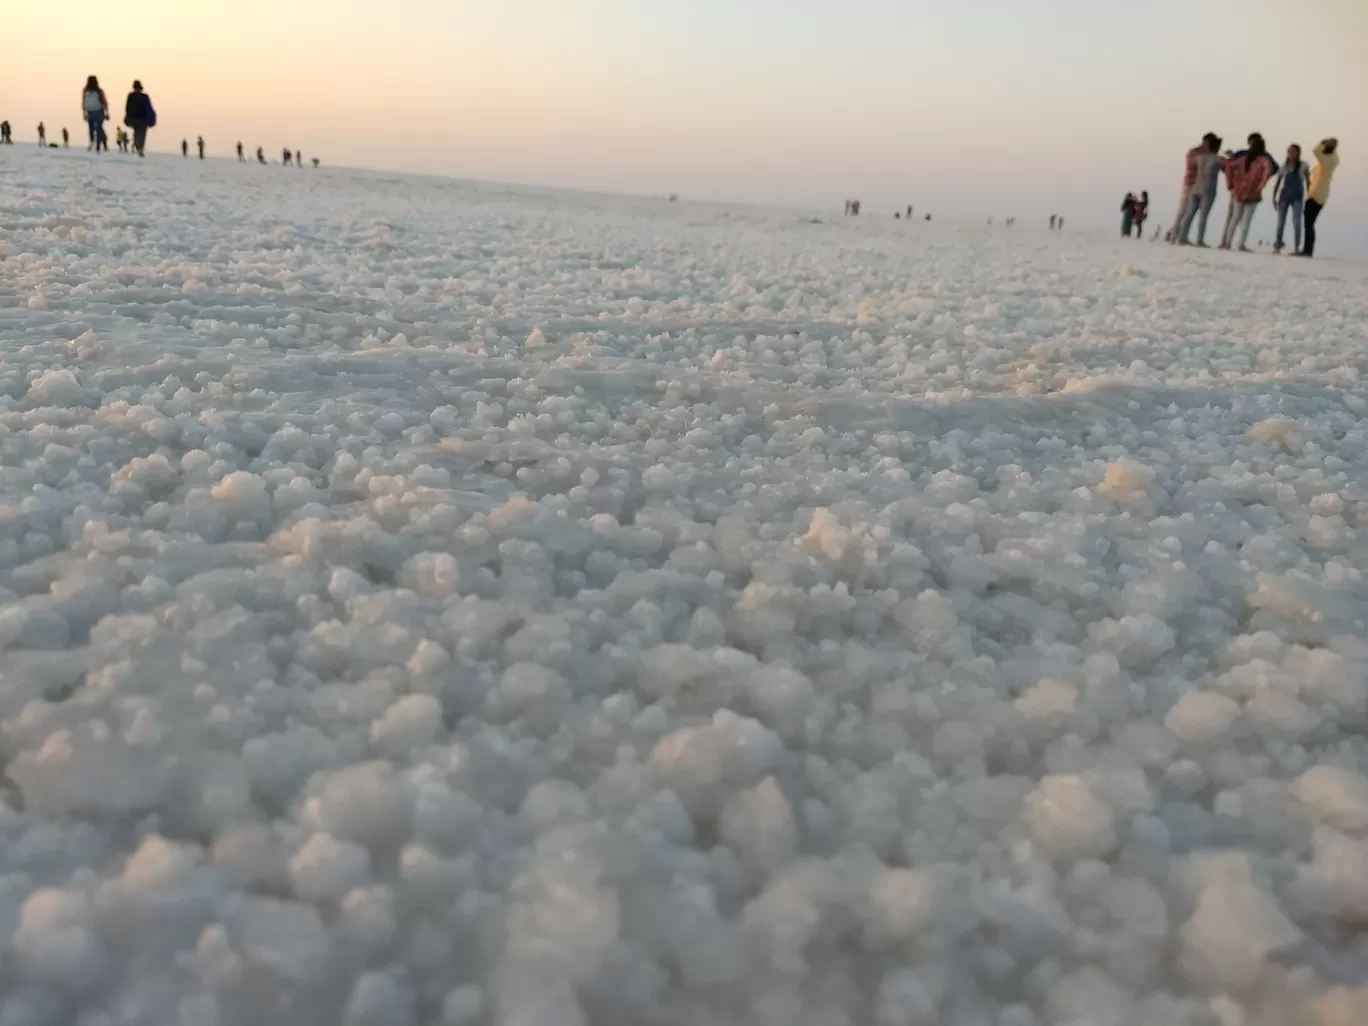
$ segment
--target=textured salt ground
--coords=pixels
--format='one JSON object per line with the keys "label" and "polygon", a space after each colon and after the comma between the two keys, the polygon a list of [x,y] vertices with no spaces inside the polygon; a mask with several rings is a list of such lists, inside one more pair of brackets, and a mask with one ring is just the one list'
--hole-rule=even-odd
{"label": "textured salt ground", "polygon": [[1368,1019],[1368,658],[1365,566],[1368,266],[1211,254],[1031,229],[893,222],[477,186],[433,179],[29,152],[0,152],[0,880],[0,1023],[9,1024],[561,1024],[981,1026],[1357,1023]]}

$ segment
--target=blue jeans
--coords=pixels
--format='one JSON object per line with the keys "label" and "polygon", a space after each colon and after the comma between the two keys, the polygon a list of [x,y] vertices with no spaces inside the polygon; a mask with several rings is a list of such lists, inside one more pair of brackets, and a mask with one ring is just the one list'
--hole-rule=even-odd
{"label": "blue jeans", "polygon": [[1284,237],[1286,220],[1290,211],[1293,220],[1295,251],[1300,251],[1302,247],[1302,231],[1304,200],[1299,198],[1294,200],[1288,199],[1280,199],[1277,206],[1278,214],[1275,248],[1280,249],[1284,248]]}
{"label": "blue jeans", "polygon": [[1203,190],[1200,186],[1194,186],[1184,194],[1184,206],[1180,212],[1175,239],[1182,244],[1188,244],[1193,221],[1197,220],[1197,245],[1204,245],[1205,235],[1209,216],[1216,197],[1216,192]]}
{"label": "blue jeans", "polygon": [[1232,200],[1232,215],[1228,223],[1223,241],[1226,246],[1234,246],[1235,238],[1238,233],[1238,247],[1242,249],[1247,247],[1248,238],[1259,202],[1242,203]]}
{"label": "blue jeans", "polygon": [[103,110],[99,111],[87,111],[86,116],[91,144],[98,150],[102,148],[107,149],[107,138],[104,131],[103,125],[105,118]]}

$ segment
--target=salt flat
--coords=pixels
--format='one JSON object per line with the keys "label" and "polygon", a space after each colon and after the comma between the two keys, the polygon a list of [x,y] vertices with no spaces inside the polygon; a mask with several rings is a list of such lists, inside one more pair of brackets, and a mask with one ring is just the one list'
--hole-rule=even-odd
{"label": "salt flat", "polygon": [[15,146],[0,151],[0,1016],[3,1026],[420,1026],[1236,1026],[1368,1022],[1368,551],[1368,264],[1198,252],[1073,233],[549,193],[393,175],[51,153]]}

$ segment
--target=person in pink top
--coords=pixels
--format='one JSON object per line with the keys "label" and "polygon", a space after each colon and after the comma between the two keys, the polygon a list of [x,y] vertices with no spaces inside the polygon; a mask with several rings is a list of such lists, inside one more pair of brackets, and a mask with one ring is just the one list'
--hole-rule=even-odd
{"label": "person in pink top", "polygon": [[1234,208],[1221,245],[1221,249],[1231,249],[1238,232],[1240,252],[1249,252],[1247,242],[1252,223],[1265,186],[1278,170],[1277,162],[1269,155],[1264,138],[1256,133],[1250,137],[1250,148],[1227,162],[1226,172]]}

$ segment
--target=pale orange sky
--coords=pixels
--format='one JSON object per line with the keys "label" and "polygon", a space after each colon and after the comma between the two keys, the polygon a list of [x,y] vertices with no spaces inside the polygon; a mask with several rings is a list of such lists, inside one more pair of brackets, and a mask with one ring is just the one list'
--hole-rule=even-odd
{"label": "pale orange sky", "polygon": [[1160,211],[1176,200],[1183,151],[1210,128],[1234,143],[1259,129],[1275,148],[1339,134],[1345,161],[1323,232],[1326,247],[1368,250],[1368,137],[1368,68],[1360,53],[1368,34],[1368,4],[1360,0],[1031,0],[977,0],[960,4],[919,0],[578,0],[141,0],[134,8],[92,0],[8,0],[6,59],[0,70],[0,114],[30,143],[39,119],[80,136],[79,91],[86,74],[99,74],[117,108],[134,77],[144,80],[161,116],[151,146],[168,152],[203,133],[213,154],[229,155],[236,139],[274,155],[286,144],[329,163],[616,190],[829,207],[847,195],[861,195],[870,209],[913,202],[948,213],[1072,214],[1076,221],[1107,221],[1122,192],[1149,188]]}

